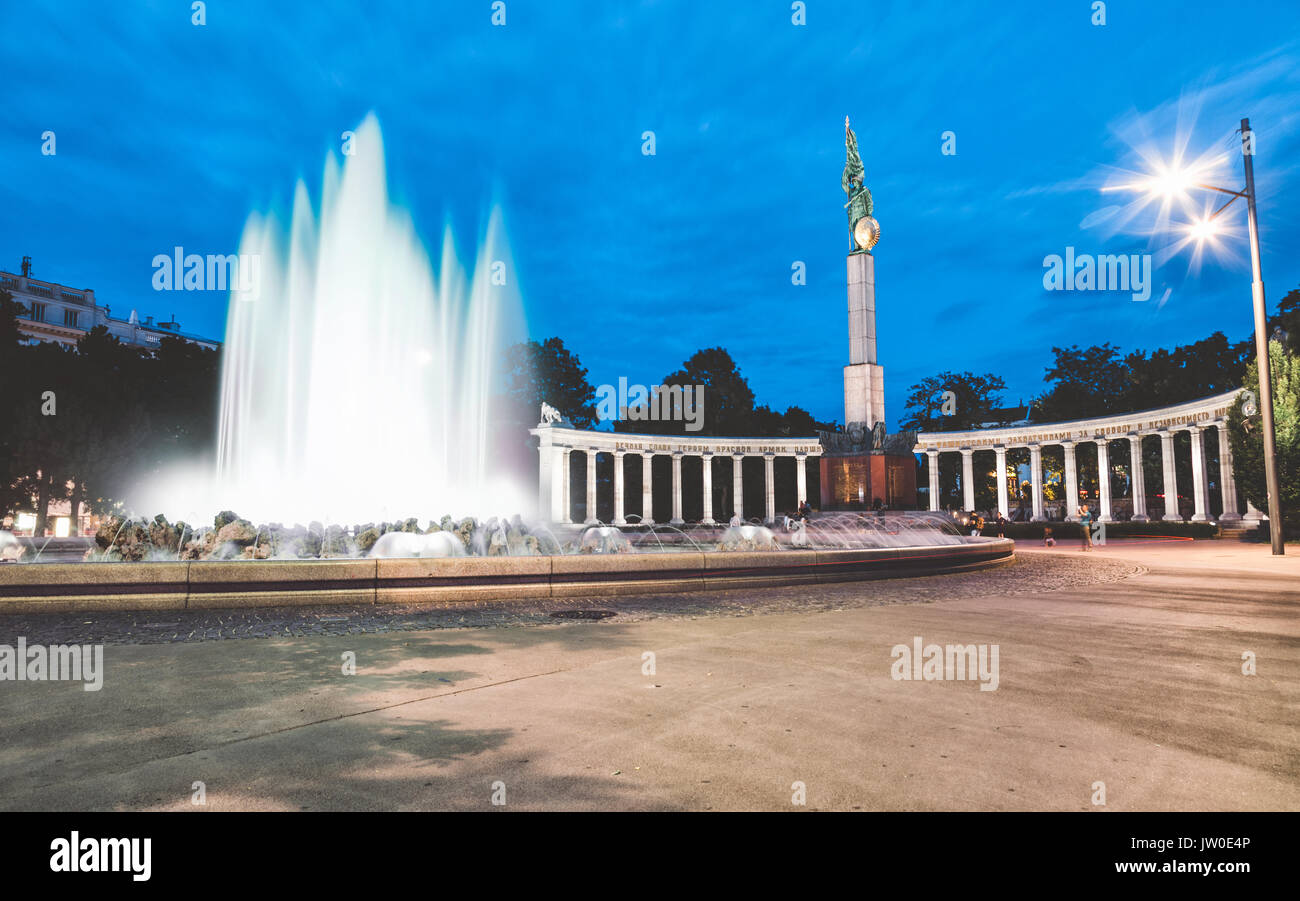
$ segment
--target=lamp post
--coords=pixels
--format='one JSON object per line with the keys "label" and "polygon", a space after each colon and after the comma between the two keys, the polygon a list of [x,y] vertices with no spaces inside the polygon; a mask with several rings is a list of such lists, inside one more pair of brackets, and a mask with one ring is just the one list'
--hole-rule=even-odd
{"label": "lamp post", "polygon": [[1241,122],[1246,196],[1248,207],[1248,227],[1253,279],[1252,284],[1256,349],[1259,375],[1260,405],[1262,416],[1266,487],[1268,499],[1272,555],[1284,555],[1284,538],[1277,469],[1269,346],[1269,339],[1266,328],[1266,311],[1264,289],[1262,280],[1253,167],[1253,143],[1248,118],[1243,118]]}
{"label": "lamp post", "polygon": [[1275,556],[1284,554],[1282,515],[1279,490],[1273,410],[1271,372],[1264,289],[1262,281],[1253,164],[1254,142],[1248,118],[1242,118],[1241,125],[1245,188],[1242,192],[1194,181],[1186,170],[1171,169],[1150,180],[1146,185],[1168,195],[1193,187],[1229,195],[1229,199],[1209,216],[1199,220],[1189,230],[1199,242],[1215,234],[1214,220],[1236,200],[1242,198],[1246,200],[1248,209],[1248,231],[1253,278],[1252,287],[1255,338],[1260,394],[1259,401],[1262,417],[1266,490],[1272,552]]}

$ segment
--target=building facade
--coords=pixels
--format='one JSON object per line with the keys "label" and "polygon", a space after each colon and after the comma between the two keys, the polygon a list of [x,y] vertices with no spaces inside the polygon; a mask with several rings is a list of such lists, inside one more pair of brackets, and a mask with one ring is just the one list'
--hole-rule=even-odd
{"label": "building facade", "polygon": [[222,342],[182,331],[177,321],[155,322],[151,315],[141,320],[134,309],[126,319],[112,317],[109,305],[99,304],[92,289],[81,289],[32,278],[25,260],[20,274],[0,270],[0,289],[8,292],[28,311],[17,320],[20,339],[28,343],[49,342],[73,346],[95,326],[104,326],[109,333],[125,344],[147,348],[157,348],[164,337],[177,337],[212,350],[217,349]]}

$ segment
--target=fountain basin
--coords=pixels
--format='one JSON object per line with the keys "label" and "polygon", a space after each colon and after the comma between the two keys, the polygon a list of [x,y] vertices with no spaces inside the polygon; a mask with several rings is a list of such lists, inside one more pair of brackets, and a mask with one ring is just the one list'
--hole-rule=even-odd
{"label": "fountain basin", "polygon": [[573,555],[546,557],[485,557],[276,561],[136,563],[87,563],[0,567],[0,613],[70,612],[83,610],[208,609],[260,606],[459,602],[464,601],[596,597],[870,580],[964,571],[1013,561],[1015,544],[1011,539],[973,538],[954,545],[766,552],[689,552],[654,554]]}

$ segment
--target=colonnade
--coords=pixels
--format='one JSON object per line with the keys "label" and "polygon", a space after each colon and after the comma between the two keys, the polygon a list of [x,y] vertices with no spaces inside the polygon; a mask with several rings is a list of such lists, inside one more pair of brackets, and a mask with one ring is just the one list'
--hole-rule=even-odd
{"label": "colonnade", "polygon": [[[605,454],[613,460],[613,525],[627,525],[626,459],[635,456],[641,460],[641,524],[653,524],[653,459],[658,456],[671,457],[671,510],[668,524],[684,524],[682,462],[685,457],[699,457],[702,464],[702,523],[709,524],[728,519],[734,514],[744,518],[744,461],[752,456],[763,459],[764,522],[776,520],[776,489],[775,464],[778,457],[793,457],[796,464],[796,490],[799,500],[807,500],[808,460],[822,454],[818,439],[731,439],[625,435],[618,433],[585,431],[553,426],[541,426],[532,433],[539,436],[539,508],[554,522],[572,522],[572,454],[585,454],[585,522],[596,522],[598,482],[596,470],[598,455]],[[714,463],[728,456],[732,462],[732,510],[714,510]]]}
{"label": "colonnade", "polygon": [[[1007,452],[1016,448],[1029,450],[1032,520],[1046,520],[1042,471],[1042,448],[1059,445],[1063,453],[1066,520],[1076,519],[1079,506],[1078,462],[1080,453],[1095,453],[1099,477],[1096,515],[1099,521],[1113,521],[1111,486],[1111,443],[1129,442],[1132,520],[1145,522],[1151,518],[1142,460],[1142,440],[1149,436],[1159,437],[1161,449],[1161,485],[1166,502],[1160,518],[1167,521],[1180,520],[1174,442],[1177,432],[1189,432],[1191,442],[1193,521],[1208,521],[1211,517],[1204,433],[1213,427],[1217,433],[1219,456],[1219,488],[1222,504],[1221,521],[1243,520],[1238,503],[1231,450],[1226,429],[1226,415],[1237,394],[1230,393],[1161,410],[1075,422],[951,433],[920,433],[914,450],[927,456],[929,480],[929,510],[940,509],[940,454],[960,453],[964,510],[975,509],[973,456],[976,451],[992,450],[996,458],[998,511],[1008,516]],[[1247,504],[1246,521],[1259,521],[1263,514]],[[1091,443],[1091,450],[1080,449]]]}

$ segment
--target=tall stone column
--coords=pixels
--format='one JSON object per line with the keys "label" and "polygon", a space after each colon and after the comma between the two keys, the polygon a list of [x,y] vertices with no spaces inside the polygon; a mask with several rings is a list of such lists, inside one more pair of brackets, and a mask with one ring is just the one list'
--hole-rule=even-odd
{"label": "tall stone column", "polygon": [[797,499],[798,504],[807,501],[807,454],[796,454]]}
{"label": "tall stone column", "polygon": [[641,523],[647,525],[654,524],[653,509],[652,463],[654,456],[653,452],[642,452],[642,514]]}
{"label": "tall stone column", "polygon": [[1181,521],[1178,500],[1177,477],[1175,464],[1174,441],[1174,434],[1167,430],[1163,430],[1158,433],[1161,439],[1162,451],[1162,469],[1165,506],[1163,521]]}
{"label": "tall stone column", "polygon": [[743,503],[743,462],[745,454],[733,454],[733,509],[734,515],[744,518]]}
{"label": "tall stone column", "polygon": [[1233,459],[1225,420],[1216,423],[1219,442],[1220,482],[1222,497],[1222,514],[1219,521],[1238,521],[1242,519],[1239,509],[1233,467]]}
{"label": "tall stone column", "polygon": [[926,451],[928,459],[929,491],[929,510],[937,512],[940,508],[940,499],[941,491],[939,481],[939,450],[931,448]]}
{"label": "tall stone column", "polygon": [[554,487],[554,480],[558,450],[547,441],[543,440],[538,446],[539,463],[538,499],[537,510],[539,516],[554,519],[554,503],[553,499]]}
{"label": "tall stone column", "polygon": [[1101,437],[1096,440],[1098,459],[1099,499],[1099,510],[1098,521],[1105,522],[1113,522],[1111,507],[1111,475],[1108,442],[1107,438]]}
{"label": "tall stone column", "polygon": [[672,517],[669,524],[679,525],[684,523],[683,514],[683,506],[681,468],[683,453],[675,450],[672,454]]}
{"label": "tall stone column", "polygon": [[1138,522],[1148,521],[1142,451],[1142,435],[1135,433],[1129,435],[1131,458],[1131,468],[1132,501],[1133,505],[1132,520]]}
{"label": "tall stone column", "polygon": [[885,420],[883,381],[883,368],[877,363],[874,276],[874,257],[869,253],[850,253],[847,258],[848,319],[850,350],[850,364],[843,369],[846,425],[859,421],[870,428],[875,422]]}
{"label": "tall stone column", "polygon": [[1066,493],[1066,507],[1064,521],[1071,522],[1078,520],[1077,510],[1079,509],[1078,476],[1075,441],[1061,441],[1064,460],[1064,474]]}
{"label": "tall stone column", "polygon": [[585,523],[589,524],[597,522],[596,511],[596,472],[598,451],[594,448],[588,448],[587,454],[586,501],[586,510]]}
{"label": "tall stone column", "polygon": [[624,458],[625,452],[621,450],[616,450],[613,455],[614,459],[614,500],[613,525],[626,525],[625,512]]}
{"label": "tall stone column", "polygon": [[774,453],[764,453],[766,522],[770,523],[775,521],[775,504]]}
{"label": "tall stone column", "polygon": [[998,512],[1004,517],[1009,516],[1009,504],[1008,500],[1006,463],[1007,447],[999,445],[995,447],[998,502]]}
{"label": "tall stone column", "polygon": [[1192,424],[1186,427],[1190,437],[1192,457],[1194,511],[1192,518],[1193,522],[1208,522],[1208,484],[1204,449],[1203,430],[1199,425]]}
{"label": "tall stone column", "polygon": [[552,478],[551,512],[551,519],[556,522],[567,523],[571,521],[570,491],[571,457],[571,447],[557,448],[554,456],[556,468]]}
{"label": "tall stone column", "polygon": [[963,448],[960,452],[962,459],[962,482],[964,510],[973,512],[975,503],[973,471],[973,449]]}
{"label": "tall stone column", "polygon": [[701,522],[705,524],[713,524],[713,492],[712,469],[713,456],[712,452],[706,452],[701,455],[702,464],[703,498],[703,514]]}
{"label": "tall stone column", "polygon": [[566,447],[562,449],[561,474],[560,486],[561,490],[560,503],[562,514],[556,518],[557,522],[569,523],[573,521],[572,500],[572,448]]}
{"label": "tall stone column", "polygon": [[1045,521],[1042,470],[1041,447],[1038,443],[1029,445],[1031,457],[1031,479],[1032,521]]}

